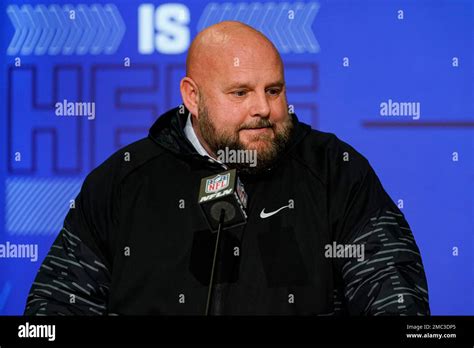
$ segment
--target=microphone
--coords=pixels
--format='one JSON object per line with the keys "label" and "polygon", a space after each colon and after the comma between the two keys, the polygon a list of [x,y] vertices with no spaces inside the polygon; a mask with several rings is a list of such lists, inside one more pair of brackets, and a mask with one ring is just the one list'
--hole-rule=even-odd
{"label": "microphone", "polygon": [[220,220],[221,209],[225,211],[222,227],[224,230],[245,224],[247,219],[247,215],[245,211],[247,207],[247,196],[242,183],[238,177],[235,169],[203,178],[201,182],[198,202],[211,230],[214,234],[218,229]]}
{"label": "microphone", "polygon": [[205,314],[207,316],[209,312],[209,307],[213,292],[213,281],[221,230],[239,226],[245,224],[247,220],[247,216],[245,210],[247,206],[247,195],[241,182],[236,173],[236,169],[233,169],[222,173],[203,178],[201,183],[198,202],[207,221],[212,233],[217,232],[208,292]]}

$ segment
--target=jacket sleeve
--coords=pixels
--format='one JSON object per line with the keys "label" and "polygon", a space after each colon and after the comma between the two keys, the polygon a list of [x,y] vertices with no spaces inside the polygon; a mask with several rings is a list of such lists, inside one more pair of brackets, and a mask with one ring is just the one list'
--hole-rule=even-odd
{"label": "jacket sleeve", "polygon": [[105,246],[106,231],[111,223],[111,202],[107,199],[110,187],[101,182],[95,174],[86,179],[79,194],[76,198],[74,207],[70,209],[65,219],[64,224],[38,271],[27,298],[24,315],[107,315],[107,306],[110,281],[110,262]]}
{"label": "jacket sleeve", "polygon": [[342,282],[343,298],[347,312],[352,315],[430,315],[427,283],[420,253],[410,228],[403,214],[384,190],[377,176],[366,159],[362,158],[359,180],[355,180],[340,200],[342,204],[332,208],[338,212],[334,224],[336,232],[336,243],[352,246],[363,252],[361,257],[344,258],[335,260],[337,271]]}

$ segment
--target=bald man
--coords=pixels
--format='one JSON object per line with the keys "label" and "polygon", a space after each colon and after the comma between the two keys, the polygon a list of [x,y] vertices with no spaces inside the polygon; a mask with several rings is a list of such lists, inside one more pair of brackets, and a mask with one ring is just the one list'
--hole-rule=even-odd
{"label": "bald man", "polygon": [[[183,104],[163,114],[151,128],[148,136],[118,151],[88,175],[75,202],[75,207],[68,212],[63,227],[40,268],[26,302],[25,315],[159,315],[164,314],[203,315],[430,315],[426,279],[419,250],[405,217],[387,194],[367,160],[355,150],[332,134],[317,131],[299,121],[287,103],[283,62],[273,44],[260,32],[240,22],[222,22],[206,29],[197,35],[190,47],[186,63],[186,75],[179,83]],[[212,177],[234,168],[247,194],[246,223],[223,229],[219,244],[197,202],[202,177]],[[213,263],[214,248],[218,245],[217,262]],[[211,277],[213,264],[218,271]],[[217,189],[217,193],[226,183],[225,179]]]}

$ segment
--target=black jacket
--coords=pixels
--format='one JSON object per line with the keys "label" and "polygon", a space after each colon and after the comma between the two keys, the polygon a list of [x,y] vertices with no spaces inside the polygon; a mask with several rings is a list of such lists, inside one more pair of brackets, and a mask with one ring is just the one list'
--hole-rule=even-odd
{"label": "black jacket", "polygon": [[[313,130],[293,116],[294,130],[288,146],[272,168],[259,175],[240,177],[248,195],[247,224],[223,232],[210,314],[247,315],[430,315],[426,279],[419,250],[404,216],[387,194],[367,160],[350,146],[331,134]],[[106,315],[159,314],[200,315],[205,311],[216,234],[211,233],[196,201],[201,178],[224,171],[221,166],[196,152],[182,131],[188,114],[180,114],[177,107],[162,115],[151,128],[148,136],[118,151],[88,175],[72,209],[67,214],[63,227],[40,268],[27,299],[25,315]],[[332,253],[347,245],[364,247],[364,258]],[[289,205],[269,217],[264,215]]]}

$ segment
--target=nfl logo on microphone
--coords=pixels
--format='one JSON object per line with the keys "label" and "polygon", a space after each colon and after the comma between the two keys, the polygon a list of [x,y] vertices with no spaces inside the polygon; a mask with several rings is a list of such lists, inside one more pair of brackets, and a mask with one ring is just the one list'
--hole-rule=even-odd
{"label": "nfl logo on microphone", "polygon": [[229,185],[230,173],[229,173],[222,175],[218,175],[213,178],[207,179],[206,184],[205,192],[208,193],[213,193],[219,191],[228,187]]}

